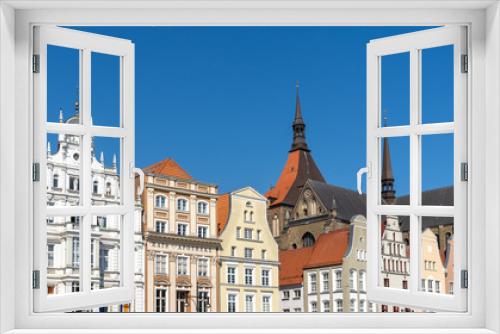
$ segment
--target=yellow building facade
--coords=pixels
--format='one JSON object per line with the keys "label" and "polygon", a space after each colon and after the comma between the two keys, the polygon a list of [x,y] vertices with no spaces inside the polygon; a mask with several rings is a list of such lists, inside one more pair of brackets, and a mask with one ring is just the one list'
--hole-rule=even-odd
{"label": "yellow building facade", "polygon": [[421,290],[432,293],[445,293],[446,289],[445,284],[445,272],[438,245],[438,241],[436,235],[428,228],[422,232],[421,239],[421,265],[420,263],[421,272],[420,276],[421,282]]}
{"label": "yellow building facade", "polygon": [[248,187],[220,196],[217,201],[217,220],[219,237],[222,241],[218,264],[219,268],[218,287],[219,303],[217,309],[223,312],[280,312],[279,299],[279,275],[278,246],[272,234],[267,221],[267,199],[252,188]]}

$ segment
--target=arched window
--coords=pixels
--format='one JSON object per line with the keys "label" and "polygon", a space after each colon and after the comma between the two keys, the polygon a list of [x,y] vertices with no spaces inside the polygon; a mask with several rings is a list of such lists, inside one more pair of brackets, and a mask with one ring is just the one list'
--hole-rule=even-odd
{"label": "arched window", "polygon": [[249,221],[252,222],[254,221],[254,212],[252,211],[250,211]]}
{"label": "arched window", "polygon": [[182,198],[178,199],[177,200],[177,209],[178,211],[182,211],[186,212],[189,211],[188,208],[188,201],[186,199]]}
{"label": "arched window", "polygon": [[53,188],[58,188],[59,186],[59,176],[58,174],[54,174],[53,176],[53,180],[52,184]]}
{"label": "arched window", "polygon": [[197,205],[197,208],[198,214],[207,214],[209,213],[208,208],[208,203],[203,201],[199,201]]}
{"label": "arched window", "polygon": [[365,271],[360,271],[359,274],[359,289],[363,291],[367,290],[366,289],[366,275]]}
{"label": "arched window", "polygon": [[112,195],[111,186],[111,182],[106,182],[106,195],[110,196]]}
{"label": "arched window", "polygon": [[155,207],[160,208],[166,208],[166,197],[162,195],[157,195],[155,199]]}
{"label": "arched window", "polygon": [[98,193],[98,188],[99,182],[96,180],[94,180],[93,183],[93,193],[96,194]]}
{"label": "arched window", "polygon": [[303,236],[302,239],[303,247],[308,247],[313,246],[315,242],[315,238],[314,237],[310,232],[306,232]]}

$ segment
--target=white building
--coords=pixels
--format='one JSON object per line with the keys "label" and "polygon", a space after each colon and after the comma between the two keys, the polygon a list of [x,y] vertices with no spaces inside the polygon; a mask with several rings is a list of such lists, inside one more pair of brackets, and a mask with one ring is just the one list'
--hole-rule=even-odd
{"label": "white building", "polygon": [[[80,239],[79,232],[80,217],[61,217],[47,217],[48,249],[47,288],[49,294],[57,294],[79,292]],[[80,195],[80,142],[78,136],[59,134],[57,138],[57,146],[53,148],[56,135],[49,135],[47,147],[47,205],[68,206],[79,205]],[[120,261],[119,257],[120,233],[120,216],[95,216],[92,220],[91,248],[92,276],[92,289],[103,289],[118,286],[120,282]],[[120,203],[120,179],[117,169],[116,154],[113,157],[111,166],[106,166],[103,152],[98,160],[95,151],[99,147],[93,147],[91,163],[92,175],[92,204],[97,205],[112,205]],[[97,309],[101,311],[126,312],[139,312],[144,311],[144,278],[143,261],[144,255],[141,228],[141,206],[138,200],[134,215],[135,239],[135,300],[129,305],[114,305]],[[67,123],[78,123],[78,102],[75,106],[76,113],[65,122]],[[61,109],[59,119],[63,123],[63,115]]]}

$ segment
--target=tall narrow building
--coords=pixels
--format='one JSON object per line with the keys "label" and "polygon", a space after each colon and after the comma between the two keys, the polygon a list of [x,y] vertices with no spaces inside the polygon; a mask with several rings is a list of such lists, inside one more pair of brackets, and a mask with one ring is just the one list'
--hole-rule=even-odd
{"label": "tall narrow building", "polygon": [[270,202],[268,213],[268,218],[274,238],[278,238],[281,234],[285,225],[286,221],[290,218],[291,212],[298,198],[302,188],[308,179],[324,182],[326,182],[315,162],[306,141],[306,137],[305,133],[306,125],[302,117],[301,107],[299,93],[299,87],[297,83],[295,117],[292,124],[293,134],[293,140],[291,148],[288,154],[288,158],[279,178],[274,187],[267,191],[265,196]]}

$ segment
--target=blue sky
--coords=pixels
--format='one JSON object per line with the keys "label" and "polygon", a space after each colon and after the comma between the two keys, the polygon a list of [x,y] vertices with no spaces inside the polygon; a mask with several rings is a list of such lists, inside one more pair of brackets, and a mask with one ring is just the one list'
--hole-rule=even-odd
{"label": "blue sky", "polygon": [[[423,29],[415,27],[87,27],[80,30],[130,39],[136,44],[136,164],[142,167],[171,156],[196,179],[219,185],[222,193],[250,185],[263,193],[276,181],[286,160],[292,139],[291,125],[295,108],[295,82],[299,79],[303,116],[307,125],[306,132],[308,144],[319,167],[329,183],[355,189],[356,171],[365,164],[366,94],[366,45],[369,40]],[[453,98],[450,55],[451,47],[434,49],[423,52],[423,122],[452,121]],[[48,116],[50,121],[57,120],[58,109],[62,107],[67,118],[72,112],[78,84],[78,53],[73,50],[49,50]],[[94,125],[118,125],[118,61],[114,57],[95,54],[93,58],[92,105]],[[408,122],[409,97],[408,56],[403,54],[383,58],[382,104],[389,126]],[[423,186],[427,189],[451,184],[452,136],[434,136],[423,140]],[[407,139],[393,139],[391,143],[397,193],[401,195],[409,192]],[[103,150],[108,165],[116,146],[97,139],[96,151]]]}

